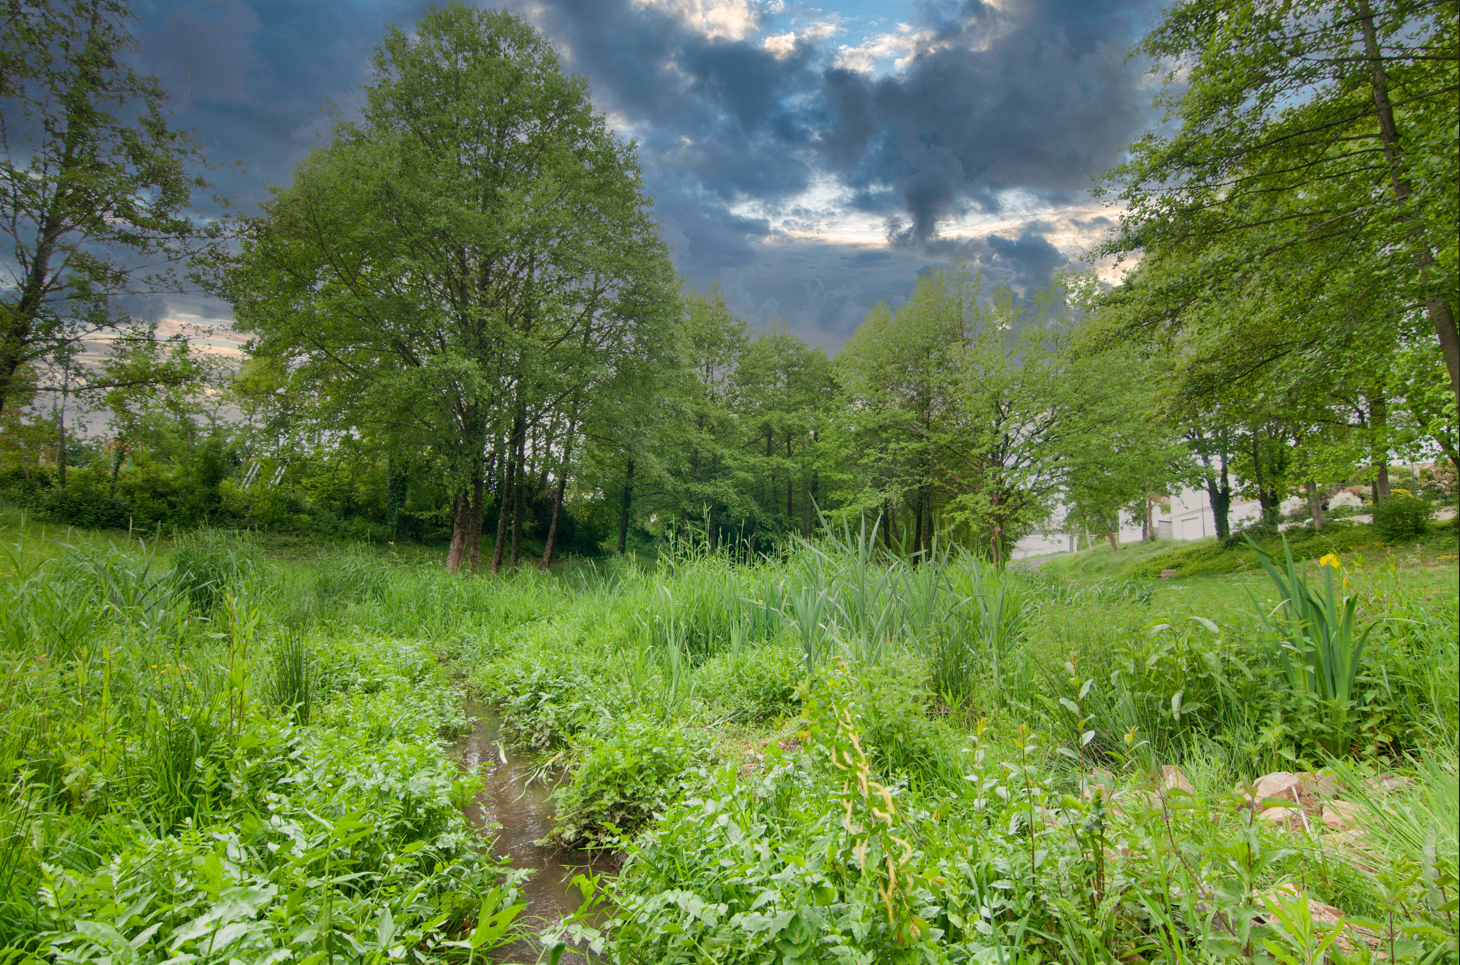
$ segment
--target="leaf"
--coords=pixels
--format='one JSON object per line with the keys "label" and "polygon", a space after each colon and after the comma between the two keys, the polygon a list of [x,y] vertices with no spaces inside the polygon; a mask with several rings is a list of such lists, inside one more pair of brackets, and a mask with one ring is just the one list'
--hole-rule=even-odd
{"label": "leaf", "polygon": [[1174,694],[1171,700],[1171,707],[1173,718],[1180,720],[1181,708],[1184,690]]}
{"label": "leaf", "polygon": [[85,921],[74,922],[74,929],[90,942],[106,950],[109,954],[112,965],[134,965],[140,961],[135,948],[111,925],[103,922]]}
{"label": "leaf", "polygon": [[1081,738],[1081,745],[1084,746],[1088,745],[1094,738],[1096,733],[1093,729],[1084,733]]}
{"label": "leaf", "polygon": [[1211,620],[1205,617],[1197,616],[1193,616],[1188,619],[1199,624],[1215,635],[1219,635],[1221,631],[1217,625]]}
{"label": "leaf", "polygon": [[387,949],[391,944],[396,934],[396,925],[390,908],[388,904],[382,911],[376,930],[377,947],[382,950]]}
{"label": "leaf", "polygon": [[1058,703],[1069,711],[1077,716],[1079,715],[1079,708],[1074,702],[1064,697],[1060,697]]}

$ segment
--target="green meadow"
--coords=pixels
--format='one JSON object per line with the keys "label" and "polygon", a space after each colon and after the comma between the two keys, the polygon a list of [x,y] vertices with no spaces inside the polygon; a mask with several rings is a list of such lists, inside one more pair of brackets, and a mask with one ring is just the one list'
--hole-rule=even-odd
{"label": "green meadow", "polygon": [[[1110,575],[1109,559],[1168,548],[1098,549],[1003,572],[957,550],[909,560],[887,552],[872,530],[842,526],[773,558],[736,562],[685,543],[653,560],[586,560],[494,578],[465,578],[384,547],[270,544],[249,533],[202,530],[162,540],[42,528],[10,517],[0,575],[0,741],[0,939],[7,962],[490,962],[497,947],[625,962],[962,962],[1453,961],[1456,947],[1457,709],[1457,572],[1452,531],[1422,544],[1357,550],[1232,573],[1163,580]],[[468,693],[493,711],[501,741],[553,788],[550,845],[613,854],[574,881],[584,906],[562,921],[535,917],[524,896],[533,868],[514,867],[461,813],[483,778],[449,757]]]}

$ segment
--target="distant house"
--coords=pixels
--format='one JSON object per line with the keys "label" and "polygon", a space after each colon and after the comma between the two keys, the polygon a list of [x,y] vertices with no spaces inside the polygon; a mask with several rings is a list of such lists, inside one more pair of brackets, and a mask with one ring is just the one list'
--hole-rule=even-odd
{"label": "distant house", "polygon": [[[1157,538],[1193,541],[1215,536],[1216,528],[1208,494],[1204,489],[1187,489],[1157,507],[1154,518]],[[1086,546],[1087,534],[1082,530],[1076,534],[1062,529],[1064,513],[1062,509],[1057,511],[1051,525],[1021,539],[1015,546],[1010,558],[1018,559],[1073,551]],[[1234,498],[1227,514],[1231,528],[1235,530],[1261,517],[1261,507],[1257,500]],[[1118,535],[1118,543],[1139,542],[1142,538],[1141,520],[1133,514],[1127,514]],[[1105,541],[1105,533],[1090,533],[1088,537],[1096,543]]]}

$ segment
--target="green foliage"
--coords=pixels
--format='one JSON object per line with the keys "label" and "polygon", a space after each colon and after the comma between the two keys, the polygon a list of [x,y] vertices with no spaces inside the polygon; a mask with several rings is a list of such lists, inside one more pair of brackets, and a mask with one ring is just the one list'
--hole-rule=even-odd
{"label": "green foliage", "polygon": [[587,739],[570,780],[556,791],[555,837],[566,845],[593,843],[611,847],[621,836],[633,836],[678,798],[683,780],[702,756],[704,746],[683,728],[633,718],[614,721],[605,735]]}
{"label": "green foliage", "polygon": [[[139,75],[132,66],[134,15],[122,0],[101,0],[88,4],[26,3],[11,5],[0,45],[6,80],[0,94],[7,146],[0,163],[0,234],[6,257],[0,305],[0,412],[18,404],[28,373],[45,366],[65,370],[67,379],[82,340],[92,339],[124,354],[127,341],[153,334],[122,307],[126,298],[178,290],[179,280],[167,269],[195,250],[202,239],[217,234],[189,210],[192,193],[207,187],[195,169],[204,159],[200,143],[188,133],[169,127],[165,93],[155,77]],[[141,381],[155,385],[170,378],[153,369]]]}
{"label": "green foliage", "polygon": [[1406,494],[1393,494],[1372,508],[1374,530],[1387,542],[1391,542],[1424,535],[1434,514],[1434,507],[1428,501]]}
{"label": "green foliage", "polygon": [[272,607],[290,587],[235,537],[211,531],[185,539],[180,557],[215,568],[228,585],[225,597],[200,610],[204,586],[190,569],[166,568],[153,548],[67,547],[29,540],[9,547],[0,579],[0,711],[7,721],[0,747],[0,945],[58,961],[92,961],[105,954],[148,963],[192,954],[200,961],[264,959],[288,949],[323,956],[414,949],[428,961],[452,957],[450,945],[487,901],[506,937],[515,895],[509,874],[482,852],[458,810],[460,774],[437,753],[437,735],[460,724],[460,700],[428,650],[356,635],[334,638],[326,648],[278,631]]}
{"label": "green foliage", "polygon": [[172,555],[174,571],[179,582],[185,586],[195,608],[205,614],[210,614],[220,607],[225,597],[256,578],[262,563],[262,549],[253,534],[243,531],[228,531],[205,528],[192,531],[175,537]]}
{"label": "green foliage", "polygon": [[726,720],[765,723],[794,712],[797,707],[797,692],[804,670],[797,650],[782,640],[774,643],[724,652],[706,662],[695,675],[696,693],[709,704],[722,712]]}

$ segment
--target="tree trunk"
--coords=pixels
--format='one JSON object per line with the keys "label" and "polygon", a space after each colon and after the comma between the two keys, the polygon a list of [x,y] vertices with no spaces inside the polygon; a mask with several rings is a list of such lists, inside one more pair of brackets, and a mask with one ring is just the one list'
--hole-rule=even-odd
{"label": "tree trunk", "polygon": [[916,510],[916,514],[914,538],[914,550],[915,554],[921,551],[923,539],[923,504],[925,496],[920,486]]}
{"label": "tree trunk", "polygon": [[573,412],[568,422],[567,432],[564,438],[563,458],[560,466],[558,483],[554,501],[550,524],[539,569],[545,570],[550,566],[561,507],[564,497],[572,446],[579,409],[575,400]]}
{"label": "tree trunk", "polygon": [[625,555],[627,533],[632,501],[632,486],[634,467],[634,459],[628,458],[626,466],[626,474],[622,497],[618,536],[617,551],[620,556]]}
{"label": "tree trunk", "polygon": [[1214,475],[1210,456],[1204,452],[1198,452],[1203,465],[1203,476],[1209,497],[1209,501],[1213,516],[1216,537],[1225,540],[1229,535],[1229,513],[1231,496],[1225,447],[1219,451],[1219,475]]}
{"label": "tree trunk", "polygon": [[[1387,75],[1383,65],[1383,56],[1375,33],[1373,12],[1368,0],[1359,0],[1359,18],[1370,68],[1371,85],[1380,125],[1380,133],[1390,174],[1392,195],[1402,204],[1412,194],[1412,185],[1401,173],[1398,162],[1399,138],[1387,87]],[[1425,297],[1426,312],[1440,342],[1441,350],[1456,401],[1460,406],[1460,341],[1452,308],[1446,299],[1438,296]],[[1429,244],[1422,237],[1419,241],[1417,263],[1421,272],[1434,264]]]}
{"label": "tree trunk", "polygon": [[511,515],[516,485],[516,440],[520,424],[520,415],[508,436],[506,457],[503,461],[503,480],[499,492],[500,503],[498,524],[493,553],[491,572],[495,574],[499,572],[503,563],[508,533],[508,526]]}
{"label": "tree trunk", "polygon": [[525,482],[527,478],[524,470],[526,449],[525,415],[519,415],[519,424],[523,426],[518,433],[516,456],[516,484],[513,491],[511,565],[514,569],[520,564],[521,558]]}
{"label": "tree trunk", "polygon": [[1260,428],[1254,427],[1252,431],[1252,453],[1254,461],[1254,472],[1261,512],[1261,523],[1276,523],[1280,513],[1280,498],[1276,490],[1265,483],[1262,471],[1262,454],[1260,442]]}
{"label": "tree trunk", "polygon": [[472,489],[472,501],[467,517],[466,542],[470,572],[474,574],[479,571],[485,494],[485,482],[483,468],[479,465],[475,473]]}
{"label": "tree trunk", "polygon": [[1312,518],[1312,525],[1315,530],[1322,530],[1325,521],[1321,497],[1314,481],[1310,480],[1305,483],[1305,488]]}
{"label": "tree trunk", "polygon": [[882,517],[882,532],[885,550],[892,550],[892,543],[891,532],[892,528],[891,517],[891,499],[885,499],[883,504]]}
{"label": "tree trunk", "polygon": [[445,565],[446,570],[450,573],[458,572],[466,558],[466,516],[469,510],[465,490],[458,490],[455,496],[454,505],[452,534]]}
{"label": "tree trunk", "polygon": [[562,474],[559,479],[554,501],[549,530],[547,535],[544,552],[539,565],[540,569],[544,570],[548,569],[551,563],[558,521],[565,491],[566,481],[566,465]]}
{"label": "tree trunk", "polygon": [[1371,455],[1375,476],[1372,486],[1375,505],[1389,498],[1391,490],[1388,471],[1389,448],[1387,434],[1387,399],[1383,396],[1377,396],[1369,399],[1369,407],[1371,438]]}
{"label": "tree trunk", "polygon": [[788,429],[786,439],[786,454],[788,462],[787,489],[787,507],[788,529],[792,526],[795,518],[794,511],[794,473],[790,466],[790,461],[792,457],[792,443],[791,434]]}
{"label": "tree trunk", "polygon": [[409,469],[398,459],[393,458],[388,461],[387,503],[387,526],[393,536],[399,538],[401,525],[400,520],[409,490]]}
{"label": "tree trunk", "polygon": [[1107,530],[1106,537],[1111,547],[1113,552],[1118,552],[1119,549],[1118,534],[1115,530]]}
{"label": "tree trunk", "polygon": [[58,430],[57,457],[57,485],[58,489],[64,490],[66,485],[67,453],[66,446],[65,408],[69,385],[63,385],[62,402],[57,412]]}

